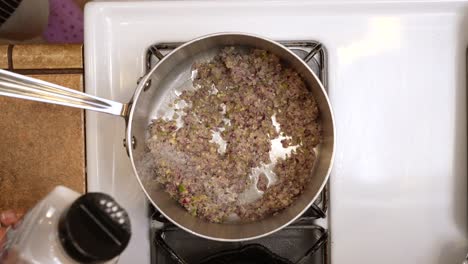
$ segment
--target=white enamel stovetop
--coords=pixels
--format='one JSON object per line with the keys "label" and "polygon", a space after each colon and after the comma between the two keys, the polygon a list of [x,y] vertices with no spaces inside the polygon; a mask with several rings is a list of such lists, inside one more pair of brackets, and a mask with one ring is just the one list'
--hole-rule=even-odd
{"label": "white enamel stovetop", "polygon": [[[467,251],[467,208],[466,51],[468,36],[468,7],[465,1],[322,1],[167,1],[163,2],[93,3],[87,5],[85,15],[85,72],[87,93],[122,101],[129,100],[136,86],[136,81],[144,72],[144,52],[150,44],[162,41],[185,41],[204,34],[222,31],[242,31],[260,34],[275,39],[316,39],[325,44],[329,55],[329,91],[336,118],[337,144],[334,168],[331,177],[331,201],[328,222],[331,233],[331,264],[357,263],[402,264],[433,264],[460,263]],[[121,263],[149,263],[148,219],[145,212],[145,199],[132,173],[129,161],[122,146],[125,122],[116,117],[87,112],[86,117],[88,187],[90,191],[104,191],[113,194],[131,213],[134,234],[129,247],[122,256]]]}

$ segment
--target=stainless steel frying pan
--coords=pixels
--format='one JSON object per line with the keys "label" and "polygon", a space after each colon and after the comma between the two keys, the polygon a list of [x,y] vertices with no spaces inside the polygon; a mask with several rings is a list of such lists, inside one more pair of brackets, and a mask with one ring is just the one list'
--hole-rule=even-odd
{"label": "stainless steel frying pan", "polygon": [[[279,43],[257,36],[238,33],[219,33],[198,38],[184,44],[167,55],[144,76],[137,87],[132,100],[128,103],[121,103],[103,99],[39,80],[0,70],[0,95],[68,106],[107,113],[125,118],[127,126],[125,138],[127,143],[126,147],[135,173],[147,197],[159,211],[175,224],[189,232],[205,238],[223,241],[238,241],[252,239],[267,235],[278,230],[292,222],[304,212],[316,199],[327,181],[333,161],[335,142],[334,124],[332,110],[323,86],[315,75],[301,59]],[[304,191],[292,205],[278,214],[259,221],[250,223],[222,224],[210,223],[192,216],[172,199],[156,182],[148,169],[145,159],[145,142],[147,135],[147,128],[161,104],[165,94],[182,85],[191,78],[191,66],[196,61],[211,59],[223,47],[229,45],[252,47],[266,50],[274,54],[300,74],[318,102],[321,120],[323,124],[323,141],[318,148],[318,154],[315,166],[311,174],[312,179]]]}

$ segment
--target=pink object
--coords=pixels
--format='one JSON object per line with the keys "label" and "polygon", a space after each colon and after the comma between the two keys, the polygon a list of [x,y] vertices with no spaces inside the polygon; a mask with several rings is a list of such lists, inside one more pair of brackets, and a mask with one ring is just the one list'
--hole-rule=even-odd
{"label": "pink object", "polygon": [[48,26],[43,35],[47,42],[54,43],[83,43],[83,12],[73,0],[49,0],[49,8],[50,12],[49,17]]}

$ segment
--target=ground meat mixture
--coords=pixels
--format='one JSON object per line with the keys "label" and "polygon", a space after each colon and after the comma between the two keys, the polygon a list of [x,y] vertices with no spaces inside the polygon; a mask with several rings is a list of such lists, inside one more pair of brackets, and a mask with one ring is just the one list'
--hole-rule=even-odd
{"label": "ground meat mixture", "polygon": [[196,63],[192,66],[193,76],[190,87],[180,91],[175,91],[176,98],[169,103],[170,115],[158,116],[149,127],[150,135],[147,145],[155,164],[155,179],[164,186],[166,191],[184,207],[191,214],[213,222],[254,221],[275,213],[289,206],[302,191],[309,181],[316,156],[314,149],[321,141],[321,129],[317,104],[301,78],[296,72],[281,63],[278,57],[266,51],[257,49],[243,49],[236,47],[226,47],[210,61]]}

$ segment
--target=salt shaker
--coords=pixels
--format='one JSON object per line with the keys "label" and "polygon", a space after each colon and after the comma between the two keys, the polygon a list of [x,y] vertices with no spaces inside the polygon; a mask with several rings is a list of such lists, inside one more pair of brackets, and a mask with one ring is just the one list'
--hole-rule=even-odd
{"label": "salt shaker", "polygon": [[131,236],[131,226],[127,212],[109,195],[101,193],[89,193],[82,195],[65,187],[58,186],[25,215],[21,223],[7,231],[6,243],[0,246],[0,263],[19,263],[23,264],[36,263],[48,263],[52,264],[71,263],[115,263],[119,255],[127,246]]}

